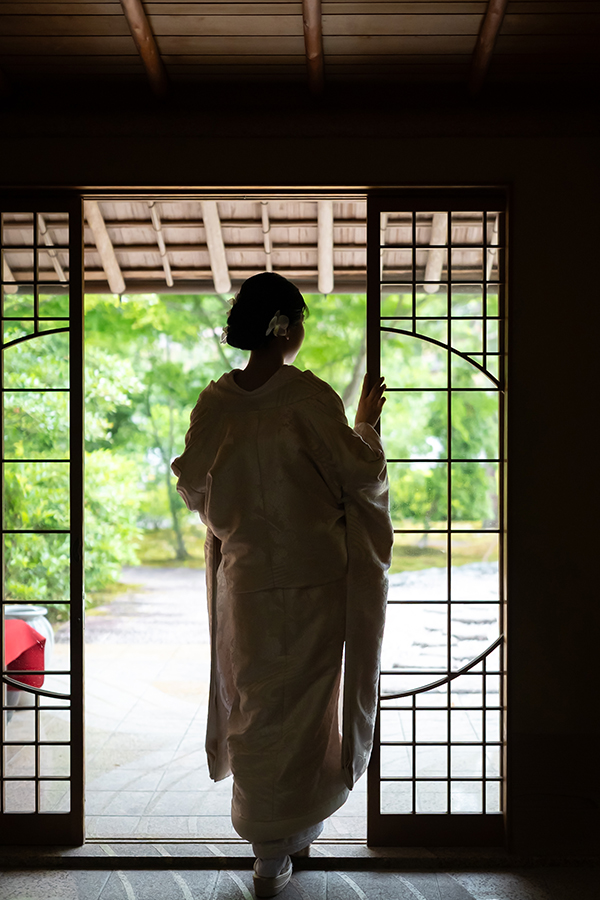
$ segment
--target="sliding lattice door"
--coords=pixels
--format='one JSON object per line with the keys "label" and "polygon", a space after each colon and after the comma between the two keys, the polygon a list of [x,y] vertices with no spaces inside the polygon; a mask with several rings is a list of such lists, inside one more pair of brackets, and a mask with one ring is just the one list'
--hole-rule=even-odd
{"label": "sliding lattice door", "polygon": [[388,391],[380,427],[388,460],[395,542],[383,652],[379,712],[374,753],[369,772],[369,841],[370,845],[502,844],[504,832],[505,731],[504,596],[504,413],[505,211],[503,195],[477,196],[471,192],[416,194],[409,192],[392,196],[370,196],[368,203],[368,372],[385,375]]}
{"label": "sliding lattice door", "polygon": [[0,819],[3,844],[78,844],[83,842],[83,470],[82,222],[80,197],[62,193],[50,196],[41,192],[33,196],[0,195],[0,228],[2,327],[2,575],[0,657],[2,664],[2,705],[0,727]]}

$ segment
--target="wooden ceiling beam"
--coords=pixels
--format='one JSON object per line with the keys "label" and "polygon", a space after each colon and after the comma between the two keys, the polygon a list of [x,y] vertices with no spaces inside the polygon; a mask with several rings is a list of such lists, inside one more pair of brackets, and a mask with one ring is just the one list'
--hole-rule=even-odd
{"label": "wooden ceiling beam", "polygon": [[[317,221],[313,219],[275,219],[269,216],[270,228],[301,228],[306,227],[317,228]],[[221,228],[262,228],[262,218],[260,219],[221,219]],[[202,228],[203,226],[201,221],[190,219],[170,219],[162,217],[162,228],[175,228],[179,229]],[[106,222],[108,228],[139,228],[150,227],[150,223],[144,220],[132,219],[124,219],[122,220],[114,220]],[[334,227],[366,228],[366,219],[334,219]],[[391,225],[409,224],[389,221]]]}
{"label": "wooden ceiling beam", "polygon": [[231,289],[231,281],[229,273],[217,202],[205,200],[201,202],[203,220],[214,286],[216,293],[221,294],[228,293]]}
{"label": "wooden ceiling beam", "polygon": [[[456,278],[452,280],[455,285],[459,283],[461,291],[471,288],[481,291],[481,266],[471,267],[452,268]],[[401,282],[387,282],[384,286],[391,289],[397,294],[412,290],[410,277],[413,270],[410,266],[394,265],[386,268],[386,275],[409,276],[408,280],[404,278]],[[127,290],[132,289],[129,280],[140,278],[144,272],[153,277],[164,279],[164,270],[160,267],[150,267],[125,268],[122,273],[128,280]],[[189,268],[183,266],[171,268],[174,279],[189,271],[206,271],[209,276],[212,271],[209,266],[195,266],[191,262]],[[34,275],[30,267],[13,273],[21,286],[29,287]],[[241,270],[256,274],[260,269],[256,266],[251,267],[246,262],[235,266],[230,266],[228,270],[231,279],[235,278]],[[292,270],[313,271],[317,276],[317,266],[305,266],[283,265],[274,267],[277,272]],[[102,268],[94,268],[88,265],[85,269],[87,278],[106,279],[106,274]],[[335,276],[363,270],[365,265],[361,262],[354,266],[336,267]],[[50,276],[51,269],[42,269],[44,282],[55,282],[59,286],[58,279]],[[420,287],[424,279],[424,267],[418,266],[416,281]]]}
{"label": "wooden ceiling beam", "polygon": [[38,226],[40,234],[42,235],[50,257],[52,264],[59,279],[63,283],[67,283],[67,278],[59,259],[58,252],[54,247],[54,243],[50,234],[45,220],[43,215],[38,212]]}
{"label": "wooden ceiling beam", "polygon": [[[5,282],[16,282],[15,277],[3,253],[2,268],[2,280]],[[5,294],[15,294],[18,290],[18,284],[4,284],[2,289]]]}
{"label": "wooden ceiling beam", "polygon": [[[282,227],[317,227],[317,220],[313,218],[275,218],[269,216],[271,228]],[[165,201],[161,201],[163,206],[162,228],[202,228],[202,222],[198,219],[184,219],[164,218]],[[151,223],[146,219],[124,219],[105,219],[108,228],[152,228]],[[261,218],[222,218],[221,223],[222,228],[248,227],[261,228]],[[412,224],[412,213],[396,213],[388,212],[386,224],[390,227],[406,227]],[[454,213],[454,227],[463,227],[481,224],[481,216],[469,214]],[[334,218],[334,227],[366,227],[366,218]],[[68,218],[59,214],[54,214],[46,217],[52,228],[68,227]],[[417,226],[428,227],[431,223],[432,213],[417,212]],[[21,228],[21,223],[7,219],[4,224],[4,229]]]}
{"label": "wooden ceiling beam", "polygon": [[334,286],[334,267],[333,200],[319,200],[318,205],[318,286],[319,292],[326,295],[332,293]]}
{"label": "wooden ceiling beam", "polygon": [[[212,270],[208,268],[173,269],[173,275],[176,282],[178,279],[197,280],[212,282]],[[129,269],[126,273],[131,282],[130,288],[134,289],[136,280],[144,279],[160,281],[165,277],[162,269],[151,269]],[[277,272],[289,278],[296,277],[310,277],[316,281],[317,271],[315,267],[278,267]],[[258,273],[256,268],[232,268],[229,271],[232,278],[237,281],[248,278]],[[90,269],[86,267],[85,274],[86,281],[95,282],[106,282],[106,275],[102,269]],[[360,266],[355,268],[344,268],[336,271],[336,276],[341,278],[366,274],[366,266]]]}
{"label": "wooden ceiling beam", "polygon": [[[387,212],[381,212],[380,215],[380,279],[383,274],[385,251],[386,235],[389,213]],[[365,245],[365,251],[366,249],[366,243]]]}
{"label": "wooden ceiling beam", "polygon": [[163,99],[168,95],[168,78],[148,19],[143,6],[142,0],[120,0],[122,8],[138,51],[147,74],[152,90],[158,98]]}
{"label": "wooden ceiling beam", "polygon": [[[141,219],[106,219],[106,224],[109,229],[120,228],[129,229],[133,228],[150,229],[152,224],[147,220]],[[202,221],[191,219],[172,219],[164,217],[164,200],[163,203],[163,217],[161,218],[162,228],[194,229],[203,228]],[[317,219],[275,219],[269,216],[270,228],[287,227],[299,228],[304,227],[317,227]],[[221,228],[262,228],[262,219],[221,219]],[[334,219],[334,227],[366,228],[366,219],[341,219]],[[53,228],[61,227],[66,228],[68,224],[67,218],[63,220],[53,219],[50,223]],[[20,227],[18,222],[6,221],[4,227],[7,229]],[[389,224],[395,226],[406,225],[410,223],[394,221],[390,219]]]}
{"label": "wooden ceiling beam", "polygon": [[506,9],[508,0],[489,0],[486,12],[483,18],[473,53],[469,81],[469,89],[472,95],[480,93],[491,59],[496,40],[502,24]]}
{"label": "wooden ceiling beam", "polygon": [[261,212],[264,249],[266,257],[266,271],[271,272],[273,271],[271,251],[272,251],[272,246],[270,232],[271,226],[269,218],[268,205],[268,201],[263,200],[261,203]]}
{"label": "wooden ceiling beam", "polygon": [[[312,227],[317,228],[317,219],[275,219],[270,216],[269,219],[271,228],[279,228],[283,227],[290,228]],[[222,228],[235,228],[239,227],[244,228],[249,227],[260,228],[263,221],[254,219],[222,219],[221,224]],[[366,227],[366,219],[337,219],[334,223],[335,227]],[[192,222],[189,220],[166,220],[162,222],[164,227],[198,227],[202,223]]]}
{"label": "wooden ceiling beam", "polygon": [[148,205],[161,257],[166,282],[169,287],[173,286],[173,279],[167,250],[162,232],[162,226],[160,216],[157,205],[155,201],[149,201]]}
{"label": "wooden ceiling beam", "polygon": [[[269,236],[269,253],[279,253],[287,251],[296,252],[303,252],[308,251],[317,252],[317,243],[289,243],[273,245],[272,241]],[[114,244],[116,254],[127,253],[158,253],[156,245],[150,243]],[[207,244],[197,243],[167,243],[166,248],[169,253],[187,253],[208,252]],[[265,243],[263,239],[263,242],[238,244],[223,242],[227,252],[265,252]],[[334,242],[334,251],[339,252],[345,251],[352,252],[366,252],[366,243],[346,243]],[[94,243],[86,242],[85,251],[92,251],[96,249]],[[15,250],[16,253],[26,253],[26,250]]]}
{"label": "wooden ceiling beam", "polygon": [[[271,228],[300,228],[304,227],[317,228],[317,219],[277,219],[270,216],[269,219]],[[106,221],[107,227],[111,229],[115,228],[150,228],[151,224],[147,220],[139,219],[115,219]],[[255,228],[259,229],[263,226],[261,219],[221,219],[221,228]],[[192,219],[172,219],[162,217],[162,228],[169,228],[186,229],[203,227],[201,221]],[[334,228],[366,228],[366,218],[335,218],[334,223]],[[388,213],[388,219],[387,224],[389,228],[411,226],[412,221],[410,213],[404,214]],[[471,216],[459,219],[454,218],[454,227],[464,227],[476,225],[481,225],[481,217]],[[429,227],[431,214],[423,213],[417,213],[417,227]],[[18,223],[5,222],[5,228],[18,227]],[[58,227],[58,222],[52,222],[53,227]],[[67,223],[65,219],[65,228]]]}
{"label": "wooden ceiling beam", "polygon": [[431,284],[424,284],[424,291],[429,294],[436,293],[439,289],[439,284],[447,254],[446,246],[438,246],[447,244],[448,234],[448,213],[434,213],[431,226],[430,247],[428,251],[427,260],[425,271],[425,282],[435,282]]}
{"label": "wooden ceiling beam", "polygon": [[492,246],[488,246],[486,261],[486,280],[490,280],[493,268],[496,263],[498,248],[499,216],[496,216],[494,222],[492,232],[491,240],[490,242]]}
{"label": "wooden ceiling beam", "polygon": [[324,88],[324,65],[322,31],[322,21],[321,0],[303,0],[303,20],[305,51],[307,64],[309,89],[312,93],[317,95],[322,93]]}
{"label": "wooden ceiling beam", "polygon": [[108,284],[112,293],[121,295],[125,290],[125,281],[115,254],[114,248],[106,227],[98,202],[94,200],[85,200],[85,215],[89,226],[93,234],[96,246]]}

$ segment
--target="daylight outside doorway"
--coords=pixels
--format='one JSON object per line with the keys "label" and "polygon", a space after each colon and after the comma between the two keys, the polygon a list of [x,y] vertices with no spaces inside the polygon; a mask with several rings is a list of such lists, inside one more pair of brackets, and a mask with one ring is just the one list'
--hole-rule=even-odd
{"label": "daylight outside doorway", "polygon": [[[89,205],[86,259],[86,511],[87,515],[86,718],[86,829],[88,837],[181,838],[237,838],[230,821],[231,778],[216,784],[208,778],[204,746],[209,675],[209,644],[203,564],[204,530],[196,515],[188,513],[176,492],[169,462],[182,450],[190,412],[202,388],[229,368],[243,366],[246,354],[219,343],[231,299],[244,277],[272,267],[297,281],[309,304],[308,339],[297,363],[334,384],[352,417],[365,365],[364,202],[323,202],[321,225],[340,228],[341,218],[352,238],[346,268],[334,289],[333,231],[331,235],[329,286],[318,275],[319,215],[316,202],[258,201],[116,201]],[[344,807],[329,821],[327,838],[366,838],[366,788],[364,780]],[[97,243],[98,215],[107,229],[118,265],[107,266]],[[94,279],[110,276],[121,293],[93,292]],[[218,251],[226,246],[225,267]]]}

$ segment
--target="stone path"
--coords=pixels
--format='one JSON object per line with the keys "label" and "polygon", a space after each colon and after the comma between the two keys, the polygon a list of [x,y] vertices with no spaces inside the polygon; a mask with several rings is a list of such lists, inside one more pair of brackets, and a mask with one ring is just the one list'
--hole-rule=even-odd
{"label": "stone path", "polygon": [[[229,819],[231,779],[215,784],[208,777],[204,748],[204,739],[209,677],[209,640],[203,570],[137,567],[124,570],[121,580],[131,585],[131,590],[86,619],[86,639],[87,833],[89,837],[206,838],[237,838]],[[358,785],[348,802],[328,823],[327,838],[361,838],[366,836],[366,796],[364,783]]]}
{"label": "stone path", "polygon": [[[124,569],[121,580],[131,588],[105,607],[90,611],[86,623],[86,801],[88,837],[105,838],[236,838],[229,819],[231,779],[215,784],[208,777],[204,748],[210,653],[203,570],[136,567]],[[449,626],[451,665],[454,670],[478,654],[497,637],[497,565],[479,562],[452,571],[453,603],[449,617],[445,603],[446,569],[430,569],[391,576],[389,600],[434,600],[426,605],[390,605],[382,657],[383,668],[398,673],[384,677],[384,691],[399,691],[431,679],[401,674],[404,669],[446,669]],[[481,714],[459,710],[477,695],[480,674],[452,682],[452,731],[454,740],[481,740]],[[346,805],[328,821],[324,838],[364,838],[366,834],[366,786],[364,778],[356,787]],[[383,775],[410,775],[409,748],[386,747],[382,759]],[[445,774],[446,749],[425,746],[419,750],[419,773],[432,776]],[[388,740],[410,740],[410,713],[387,713],[381,725]],[[409,785],[387,781],[382,799],[385,812],[405,812]],[[436,807],[445,801],[445,784],[420,785],[417,800],[420,811],[442,811]],[[422,739],[439,740],[436,729],[446,729],[446,713],[418,713]],[[68,739],[68,713],[46,713],[46,738]],[[472,775],[481,770],[481,751],[465,749],[464,761],[456,754],[456,774]],[[59,785],[49,783],[45,809],[64,809],[68,797]],[[458,808],[473,812],[482,795],[479,787],[472,785],[473,797],[463,784],[464,797],[457,797]],[[67,668],[68,644],[59,632],[54,650],[54,668]],[[487,774],[494,774],[499,763],[493,748],[486,757]],[[497,679],[488,681],[491,702],[497,702]],[[496,803],[497,785],[491,784],[489,802]],[[496,725],[490,717],[487,732]]]}

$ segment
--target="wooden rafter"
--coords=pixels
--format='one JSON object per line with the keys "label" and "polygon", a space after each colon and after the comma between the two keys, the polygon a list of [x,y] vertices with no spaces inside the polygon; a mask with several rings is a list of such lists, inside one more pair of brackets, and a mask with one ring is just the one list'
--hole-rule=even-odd
{"label": "wooden rafter", "polygon": [[318,205],[318,289],[320,293],[329,294],[334,290],[334,257],[333,200],[319,200]]}
{"label": "wooden rafter", "polygon": [[[276,253],[280,255],[285,252],[306,252],[316,251],[316,246],[314,242],[306,243],[280,243],[274,245],[269,235],[269,254]],[[180,243],[168,242],[167,252],[179,254],[194,254],[208,251],[207,245],[201,242],[197,243]],[[264,236],[262,242],[248,243],[227,243],[225,249],[238,252],[266,252]],[[155,252],[155,246],[150,243],[130,243],[118,245],[117,249],[128,254]],[[351,252],[367,253],[365,243],[348,243],[338,242],[334,244],[336,250]],[[85,250],[94,249],[94,245],[86,240]],[[166,223],[161,220],[161,226],[166,227]]]}
{"label": "wooden rafter", "polygon": [[386,237],[389,213],[383,211],[380,215],[380,278],[383,274],[385,251],[384,246],[386,241]]}
{"label": "wooden rafter", "polygon": [[38,212],[38,225],[39,231],[42,236],[52,263],[52,264],[59,279],[62,283],[67,283],[67,278],[60,262],[57,250],[54,247],[54,243],[50,234],[45,220],[43,215]]}
{"label": "wooden rafter", "polygon": [[308,81],[311,92],[315,94],[322,93],[324,86],[324,70],[321,0],[303,0],[303,19],[305,50],[308,73]]}
{"label": "wooden rafter", "polygon": [[150,211],[152,222],[160,252],[166,282],[169,287],[172,287],[174,283],[167,251],[162,230],[162,225],[157,205],[155,201],[149,201],[148,206]]}
{"label": "wooden rafter", "polygon": [[[305,218],[273,218],[270,214],[269,219],[271,229],[276,228],[317,228],[317,223],[315,219]],[[255,218],[221,218],[221,228],[261,228],[261,220]],[[139,219],[114,219],[106,223],[108,228],[122,229],[151,227],[150,223]],[[200,227],[197,219],[181,219],[163,218],[163,228],[176,229],[196,229]],[[351,228],[366,228],[366,218],[339,218],[334,221],[336,226]],[[390,213],[390,225],[399,224],[391,220]]]}
{"label": "wooden rafter", "polygon": [[[314,218],[275,218],[270,214],[269,219],[271,228],[317,228],[317,223]],[[261,228],[261,220],[257,218],[221,218],[221,228]],[[152,227],[150,222],[138,219],[124,219],[116,218],[106,222],[108,228],[123,229]],[[201,227],[197,219],[164,218],[162,222],[163,228],[176,229],[197,229]],[[336,227],[351,228],[366,228],[366,221],[365,217],[357,218],[351,218],[337,217],[334,223]],[[388,213],[387,226],[392,227],[408,227],[412,221],[410,214]],[[465,226],[474,225],[480,225],[481,219],[477,216],[461,218],[461,225]]]}
{"label": "wooden rafter", "polygon": [[107,231],[103,216],[97,201],[88,199],[85,203],[85,212],[86,218],[93,235],[96,246],[109,287],[112,293],[121,295],[125,290],[125,282],[110,238]]}
{"label": "wooden rafter", "polygon": [[[3,253],[3,266],[2,264],[3,271],[2,280],[5,282],[15,282],[16,280],[14,275]],[[15,294],[18,290],[18,284],[7,284],[5,283],[2,288],[5,294]]]}
{"label": "wooden rafter", "polygon": [[[208,282],[212,281],[212,270],[204,267],[172,269],[175,281],[186,280]],[[164,278],[163,270],[155,268],[130,269],[126,272],[131,281],[131,290],[135,289],[135,281],[146,280],[158,281]],[[309,279],[313,283],[316,275],[314,268],[303,266],[283,266],[278,268],[277,272],[289,278]],[[364,265],[359,267],[341,268],[336,271],[336,276],[345,279],[356,277],[364,279],[366,275],[366,269]],[[257,274],[257,267],[230,268],[229,273],[233,281],[240,281]],[[103,282],[107,279],[105,272],[101,269],[93,269],[86,267],[85,276],[87,282]],[[409,274],[409,269],[393,269],[390,274]]]}
{"label": "wooden rafter", "polygon": [[168,90],[168,81],[164,65],[157,46],[155,38],[141,0],[120,0],[127,21],[134,41],[141,58],[153,91],[161,99],[167,96]]}
{"label": "wooden rafter", "polygon": [[448,238],[448,213],[433,213],[430,238],[430,247],[428,251],[427,261],[425,271],[425,282],[434,282],[423,286],[426,293],[436,293],[439,289],[439,283],[447,253],[446,246]]}
{"label": "wooden rafter", "polygon": [[215,291],[220,294],[228,293],[231,289],[231,281],[229,273],[218,208],[216,201],[202,201],[202,213],[209,256]]}
{"label": "wooden rafter", "polygon": [[268,205],[268,201],[261,201],[261,213],[262,223],[263,241],[266,258],[266,271],[271,272],[273,271],[272,260],[272,246],[270,232],[271,227],[269,218]]}
{"label": "wooden rafter", "polygon": [[469,82],[469,89],[472,94],[476,94],[481,90],[491,59],[495,43],[502,24],[508,0],[489,0],[486,12],[483,18],[473,54]]}
{"label": "wooden rafter", "polygon": [[493,268],[496,263],[498,249],[497,244],[498,242],[499,218],[497,215],[494,221],[490,243],[492,245],[488,247],[486,261],[486,280],[490,281]]}

